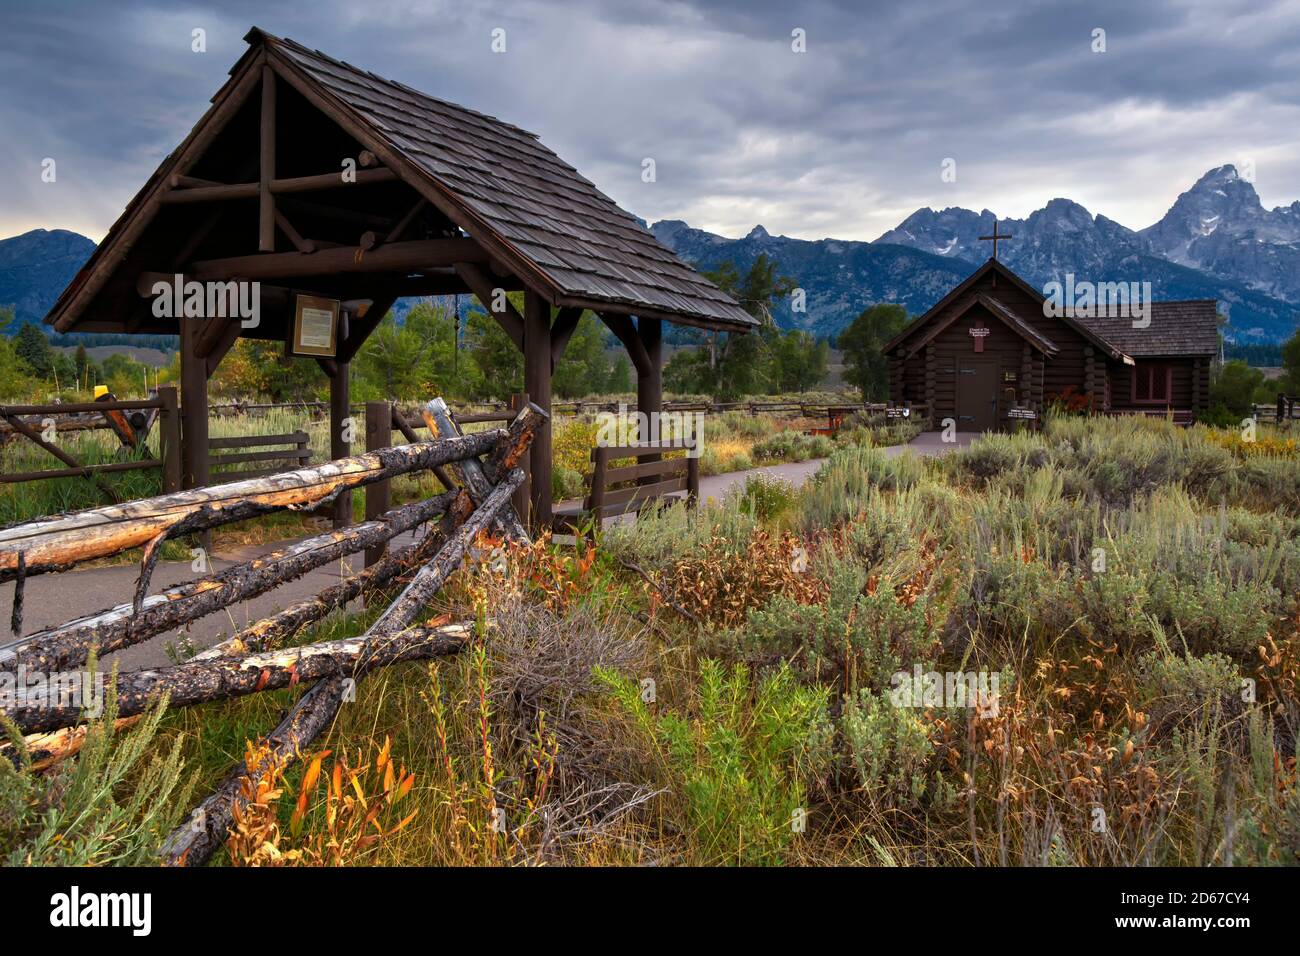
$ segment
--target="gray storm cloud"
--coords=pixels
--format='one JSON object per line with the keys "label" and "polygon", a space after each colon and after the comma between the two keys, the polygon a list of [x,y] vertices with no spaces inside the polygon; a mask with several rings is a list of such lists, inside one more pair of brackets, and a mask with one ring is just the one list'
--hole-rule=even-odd
{"label": "gray storm cloud", "polygon": [[[5,6],[0,15],[0,214],[0,237],[40,226],[72,228],[98,239],[155,167],[186,134],[243,49],[242,36],[253,23],[394,79],[529,128],[619,203],[645,219],[678,218],[712,231],[739,236],[756,223],[791,236],[873,239],[920,206],[989,208],[1005,216],[1022,216],[1056,196],[1068,196],[1135,229],[1151,224],[1204,170],[1227,162],[1254,161],[1261,198],[1270,206],[1300,197],[1300,165],[1295,162],[1300,116],[1300,6],[1283,2],[1024,2],[1002,8],[941,0],[880,4],[533,2],[507,4],[398,2],[234,3],[171,6],[123,0],[111,4],[76,2]],[[191,30],[206,30],[207,53],[191,52]],[[41,162],[56,159],[57,182],[41,182]],[[491,52],[492,30],[505,29],[506,53]],[[790,49],[794,29],[805,31],[807,53]],[[656,182],[641,181],[645,158],[656,160]],[[940,164],[955,159],[956,181],[943,182]],[[1106,53],[1092,52],[1096,29],[1105,30]]]}

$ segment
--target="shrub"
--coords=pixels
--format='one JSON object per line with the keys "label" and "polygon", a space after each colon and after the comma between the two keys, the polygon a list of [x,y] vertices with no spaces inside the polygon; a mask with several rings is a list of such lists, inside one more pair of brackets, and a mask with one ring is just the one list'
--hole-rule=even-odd
{"label": "shrub", "polygon": [[824,761],[826,690],[801,686],[785,667],[763,678],[754,689],[748,668],[737,664],[728,671],[716,660],[704,659],[700,665],[697,700],[691,712],[654,714],[642,697],[638,681],[601,667],[596,674],[641,731],[661,753],[676,790],[685,803],[691,844],[700,862],[763,865],[782,864],[795,834],[796,813],[806,812],[805,790],[799,769],[815,769]]}
{"label": "shrub", "polygon": [[850,561],[839,561],[831,567],[825,595],[814,603],[799,600],[793,595],[779,595],[749,612],[742,627],[718,638],[719,642],[739,658],[769,665],[784,660],[807,682],[834,686],[850,693],[860,685],[882,688],[904,660],[910,662],[923,656],[930,642],[924,604],[890,584],[870,577]]}
{"label": "shrub", "polygon": [[37,866],[147,865],[155,863],[158,847],[188,811],[194,780],[182,781],[181,738],[158,756],[149,752],[166,706],[165,700],[146,712],[129,732],[115,731],[116,694],[111,682],[105,689],[106,705],[102,716],[88,725],[84,742],[78,756],[43,774],[33,768],[21,735],[11,723],[5,727],[18,756],[17,768],[6,755],[0,755],[0,846],[5,849],[4,863],[9,866]]}
{"label": "shrub", "polygon": [[797,431],[789,430],[776,433],[754,445],[752,451],[754,458],[760,461],[805,461],[811,459],[828,457],[834,450],[835,444],[827,435],[811,435]]}
{"label": "shrub", "polygon": [[886,806],[914,807],[928,795],[941,804],[948,804],[956,799],[956,792],[940,775],[928,729],[918,710],[893,706],[887,693],[876,693],[864,688],[845,697],[842,717],[839,722],[849,760],[858,784]]}
{"label": "shrub", "polygon": [[634,563],[648,571],[664,570],[678,561],[698,553],[715,542],[721,542],[740,552],[746,549],[759,524],[756,517],[742,510],[738,496],[730,496],[721,506],[690,509],[672,506],[642,511],[635,522],[608,525],[601,534],[601,548],[615,560]]}
{"label": "shrub", "polygon": [[754,474],[747,477],[743,488],[738,491],[739,501],[738,506],[743,513],[750,514],[762,520],[769,520],[787,511],[792,505],[797,495],[792,484],[780,479],[770,478],[761,474]]}
{"label": "shrub", "polygon": [[559,502],[581,498],[586,494],[586,481],[582,473],[563,466],[553,468],[552,477],[552,486],[553,500]]}
{"label": "shrub", "polygon": [[1232,706],[1234,702],[1240,702],[1242,675],[1236,664],[1223,654],[1209,654],[1203,657],[1172,653],[1166,648],[1147,652],[1138,662],[1138,677],[1143,706],[1152,716],[1153,733],[1186,723],[1199,715],[1208,707]]}
{"label": "shrub", "polygon": [[804,492],[802,521],[805,529],[828,528],[858,515],[867,504],[873,489],[892,491],[904,490],[917,484],[924,475],[924,463],[910,452],[890,458],[883,450],[865,446],[851,446],[835,452],[819,470]]}

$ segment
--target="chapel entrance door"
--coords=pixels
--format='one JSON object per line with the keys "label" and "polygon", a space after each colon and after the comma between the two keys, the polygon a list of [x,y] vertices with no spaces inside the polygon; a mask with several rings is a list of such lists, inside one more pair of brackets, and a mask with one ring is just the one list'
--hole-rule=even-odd
{"label": "chapel entrance door", "polygon": [[988,431],[996,429],[998,424],[997,396],[998,376],[997,359],[991,356],[986,358],[964,357],[958,360],[956,397],[957,411],[957,427],[959,431]]}

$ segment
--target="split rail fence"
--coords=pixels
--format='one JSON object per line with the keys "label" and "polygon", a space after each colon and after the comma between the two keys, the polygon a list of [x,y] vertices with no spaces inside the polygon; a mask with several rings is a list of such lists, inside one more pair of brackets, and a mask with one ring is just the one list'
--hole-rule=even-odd
{"label": "split rail fence", "polygon": [[[520,465],[548,415],[530,404],[512,415],[508,426],[461,435],[446,419],[446,405],[435,398],[423,413],[439,430],[432,439],[382,447],[309,468],[62,515],[0,529],[0,582],[14,581],[13,639],[0,644],[0,671],[49,675],[74,673],[92,657],[131,646],[268,591],[307,572],[363,550],[381,549],[362,571],[241,630],[223,642],[181,664],[120,674],[113,689],[118,720],[129,720],[165,697],[171,708],[312,683],[266,740],[278,762],[291,761],[328,727],[357,680],[378,667],[456,653],[474,636],[471,621],[431,627],[420,623],[423,610],[457,568],[477,536],[495,527],[516,538],[528,538],[510,502],[525,478]],[[204,577],[149,594],[149,583],[164,541],[270,512],[319,508],[353,489],[382,487],[394,477],[421,471],[439,472],[449,490],[434,497],[383,510],[359,524],[321,534]],[[134,548],[144,549],[133,600],[30,634],[22,635],[22,587],[32,575],[58,572]],[[4,704],[7,715],[25,735],[29,755],[46,765],[75,753],[84,737],[84,701],[68,700],[61,682],[46,680]],[[201,865],[225,842],[248,767],[235,767],[161,848],[162,860],[170,865]],[[298,632],[352,601],[399,585],[403,588],[362,636],[285,647]],[[423,525],[429,526],[419,541],[387,555],[381,551],[393,538]]]}
{"label": "split rail fence", "polygon": [[[0,483],[16,483],[70,477],[83,477],[92,482],[112,502],[122,500],[112,484],[100,476],[129,471],[159,469],[162,475],[162,487],[165,492],[181,490],[181,433],[176,391],[174,387],[160,387],[149,399],[129,401],[114,400],[78,403],[0,406],[0,441],[29,440],[66,466],[62,468],[0,474]],[[142,448],[155,420],[159,428],[159,457],[96,463],[81,462],[58,442],[59,436],[66,433],[105,429],[114,431],[124,449],[136,451]]]}

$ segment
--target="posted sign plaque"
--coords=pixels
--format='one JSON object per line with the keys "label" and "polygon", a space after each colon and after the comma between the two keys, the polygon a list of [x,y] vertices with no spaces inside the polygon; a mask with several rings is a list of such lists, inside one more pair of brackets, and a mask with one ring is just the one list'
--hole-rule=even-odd
{"label": "posted sign plaque", "polygon": [[296,295],[294,314],[287,351],[292,355],[320,357],[336,357],[340,307],[339,300],[303,295]]}

